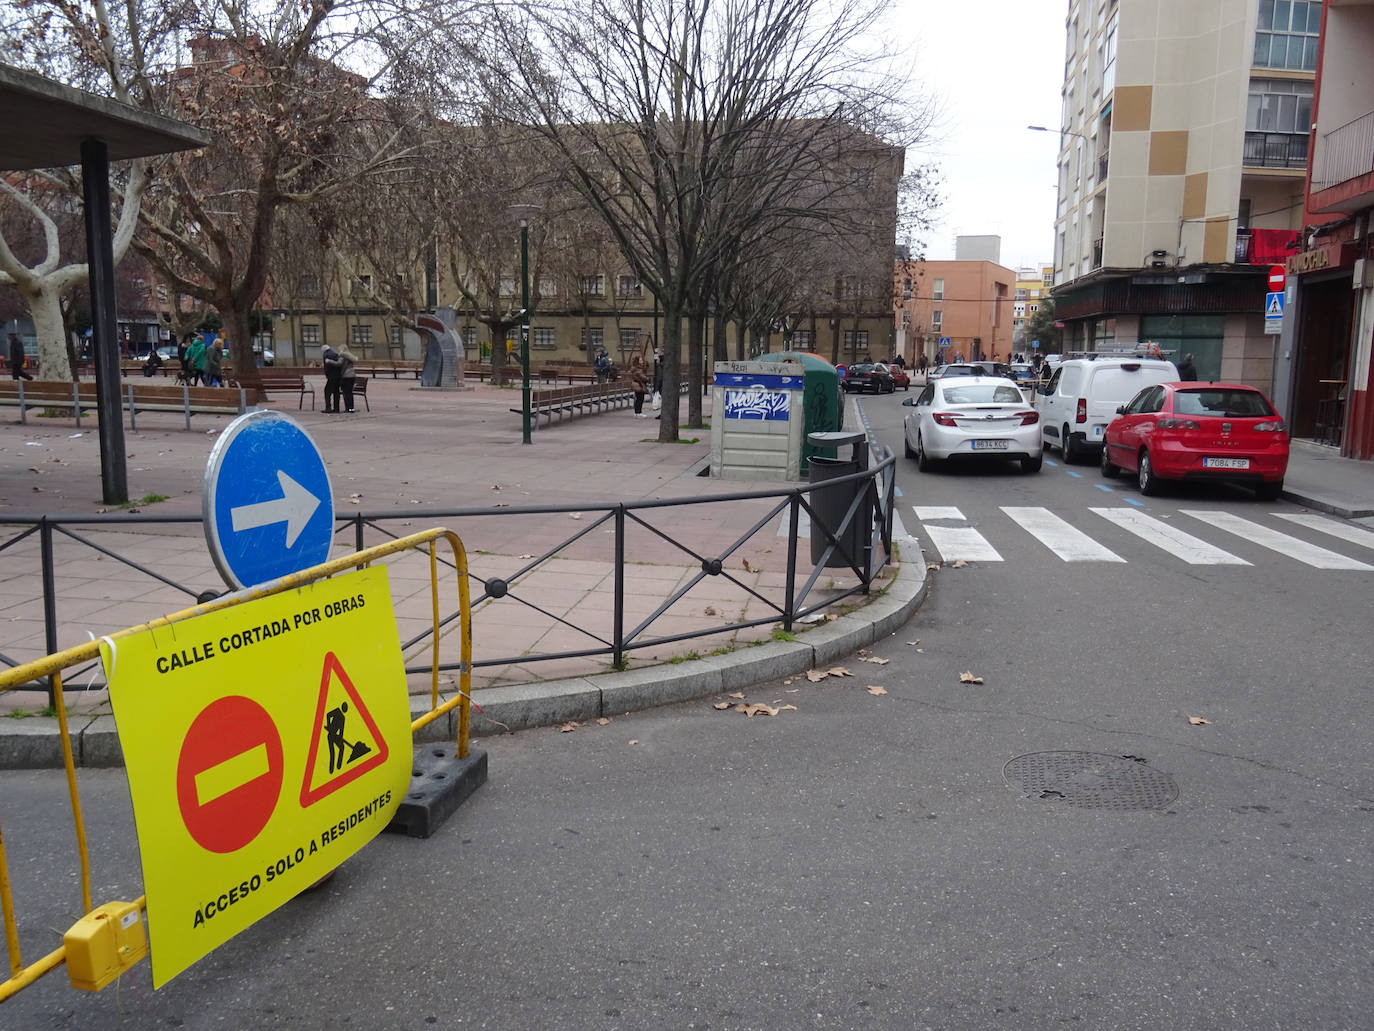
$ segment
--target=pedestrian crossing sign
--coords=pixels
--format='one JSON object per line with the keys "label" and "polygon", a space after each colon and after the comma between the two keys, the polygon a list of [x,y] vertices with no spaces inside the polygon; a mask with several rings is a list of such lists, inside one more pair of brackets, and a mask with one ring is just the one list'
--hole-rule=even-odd
{"label": "pedestrian crossing sign", "polygon": [[1281,292],[1275,292],[1267,294],[1267,299],[1265,315],[1266,319],[1282,319],[1284,312],[1284,294]]}

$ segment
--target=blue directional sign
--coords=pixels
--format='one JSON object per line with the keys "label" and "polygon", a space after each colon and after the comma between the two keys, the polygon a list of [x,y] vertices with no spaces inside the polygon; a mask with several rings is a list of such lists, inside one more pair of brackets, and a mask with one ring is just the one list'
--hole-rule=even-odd
{"label": "blue directional sign", "polygon": [[203,512],[206,537],[214,562],[226,583],[235,588],[255,586],[327,561],[332,541],[334,514],[332,487],[321,455],[309,435],[289,417],[275,411],[257,410],[236,418],[222,433],[209,458],[204,481]]}

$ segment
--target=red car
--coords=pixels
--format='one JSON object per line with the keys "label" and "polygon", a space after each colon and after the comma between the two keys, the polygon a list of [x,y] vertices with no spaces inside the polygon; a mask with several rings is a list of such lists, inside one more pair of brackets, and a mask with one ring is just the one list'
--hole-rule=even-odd
{"label": "red car", "polygon": [[1289,440],[1285,425],[1263,392],[1248,386],[1226,383],[1172,382],[1145,387],[1122,409],[1104,432],[1101,467],[1104,477],[1114,477],[1123,471],[1135,471],[1142,494],[1155,495],[1166,480],[1226,480],[1254,487],[1258,498],[1271,501],[1280,495],[1289,455]]}
{"label": "red car", "polygon": [[910,379],[904,368],[895,364],[887,366],[894,383],[894,388],[900,388],[905,391],[910,389]]}

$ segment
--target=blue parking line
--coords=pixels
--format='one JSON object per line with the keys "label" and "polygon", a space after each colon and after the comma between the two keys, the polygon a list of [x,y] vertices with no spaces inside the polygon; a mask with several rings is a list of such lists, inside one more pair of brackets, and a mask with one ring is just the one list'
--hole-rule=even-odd
{"label": "blue parking line", "polygon": [[1057,467],[1059,463],[1055,461],[1048,458],[1045,458],[1043,463],[1051,467]]}
{"label": "blue parking line", "polygon": [[1127,498],[1122,499],[1127,503],[1141,508],[1145,507],[1143,503],[1136,499],[1127,497]]}
{"label": "blue parking line", "polygon": [[1105,492],[1112,493],[1113,489],[1110,487],[1103,484],[1096,484],[1097,488]]}
{"label": "blue parking line", "polygon": [[1070,476],[1078,478],[1082,478],[1082,474],[1078,472],[1070,470],[1065,470]]}

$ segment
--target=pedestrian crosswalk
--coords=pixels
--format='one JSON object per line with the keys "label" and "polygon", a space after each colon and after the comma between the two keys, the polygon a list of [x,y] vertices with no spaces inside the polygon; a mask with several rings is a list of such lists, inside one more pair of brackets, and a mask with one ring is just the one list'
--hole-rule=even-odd
{"label": "pedestrian crosswalk", "polygon": [[[1374,565],[1299,537],[1261,521],[1275,516],[1299,527],[1339,539],[1349,545],[1374,549],[1374,532],[1314,514],[1264,513],[1249,519],[1227,511],[1184,509],[1177,514],[1190,520],[1186,530],[1163,515],[1154,515],[1133,507],[1088,507],[1084,515],[1098,518],[1074,520],[1043,507],[1000,506],[995,516],[974,521],[955,506],[913,506],[913,511],[942,561],[1004,562],[1004,552],[1017,556],[1034,541],[1065,562],[1127,562],[1113,547],[1121,531],[1188,565],[1252,565],[1251,561],[1228,550],[1231,537],[1311,567],[1327,570],[1374,571]],[[1223,535],[1220,541],[1203,538],[1218,533]]]}

